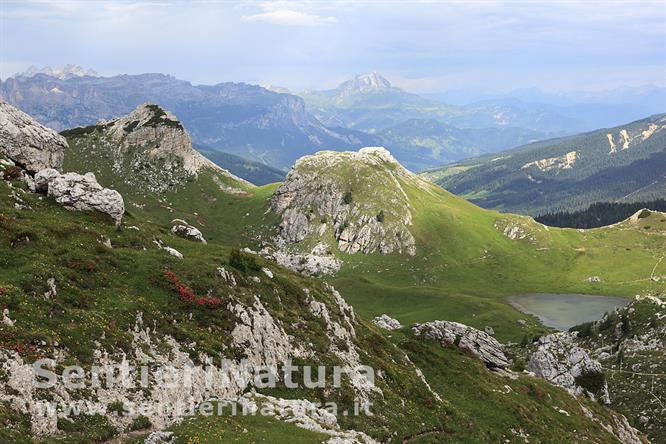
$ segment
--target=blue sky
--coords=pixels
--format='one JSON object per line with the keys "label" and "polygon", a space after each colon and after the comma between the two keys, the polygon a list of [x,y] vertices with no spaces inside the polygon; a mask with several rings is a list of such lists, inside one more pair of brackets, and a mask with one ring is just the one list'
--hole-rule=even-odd
{"label": "blue sky", "polygon": [[395,84],[416,92],[436,92],[450,89],[483,87],[503,91],[534,86],[550,92],[611,89],[619,86],[666,85],[666,1],[560,1],[556,2],[478,1],[172,1],[0,1],[0,77],[4,78],[31,65],[60,66],[70,62],[92,68],[105,75],[163,72],[197,83],[208,84],[227,81],[280,85],[295,90],[329,88],[357,73],[378,70]]}

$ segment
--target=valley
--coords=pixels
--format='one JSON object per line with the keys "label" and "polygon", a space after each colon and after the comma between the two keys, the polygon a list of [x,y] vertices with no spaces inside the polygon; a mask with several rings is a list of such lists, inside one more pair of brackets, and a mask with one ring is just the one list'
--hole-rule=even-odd
{"label": "valley", "polygon": [[[257,187],[218,167],[195,151],[185,127],[160,105],[144,104],[122,118],[62,132],[63,157],[46,161],[66,172],[91,172],[100,185],[120,192],[126,210],[118,228],[101,212],[81,213],[59,207],[74,204],[51,195],[61,173],[41,169],[34,177],[7,159],[3,164],[3,271],[0,276],[6,307],[2,337],[6,374],[12,374],[40,357],[84,364],[96,361],[102,352],[112,363],[123,355],[176,365],[222,356],[233,360],[245,356],[257,364],[280,368],[289,356],[302,362],[354,365],[362,362],[382,370],[379,398],[354,375],[342,389],[327,392],[286,390],[281,386],[242,399],[247,405],[272,404],[275,420],[232,417],[216,423],[199,416],[175,423],[163,415],[127,416],[109,413],[81,418],[62,416],[47,421],[2,410],[10,426],[4,437],[49,436],[57,430],[76,440],[103,441],[117,432],[149,424],[183,440],[197,436],[225,443],[223,428],[253,427],[254,433],[293,434],[308,443],[323,439],[307,430],[368,443],[370,439],[400,441],[417,436],[453,436],[464,442],[529,435],[546,436],[555,427],[563,433],[598,435],[627,433],[640,440],[629,424],[608,409],[527,374],[495,374],[486,368],[510,362],[500,350],[501,364],[483,363],[452,344],[443,346],[420,337],[418,328],[433,329],[428,335],[447,335],[454,326],[501,349],[499,341],[515,344],[551,331],[510,305],[509,296],[528,292],[604,294],[630,298],[637,294],[662,294],[666,265],[660,258],[666,247],[666,216],[645,210],[616,226],[584,231],[544,227],[530,218],[481,209],[408,171],[384,148],[364,148],[356,152],[325,151],[300,159],[282,183]],[[334,401],[349,408],[356,397],[375,399],[376,416],[334,417],[335,422],[301,418],[305,431],[286,429],[283,421],[295,414],[286,402]],[[186,397],[199,405],[211,396],[236,399],[249,380],[236,387],[213,386],[204,391],[168,391],[160,397]],[[101,389],[94,396],[108,406],[158,400],[159,391],[117,392]],[[9,406],[21,399],[37,402],[44,394],[22,386],[26,380],[4,379],[0,398]],[[506,389],[515,394],[514,412],[527,408],[540,411],[539,417],[486,415],[488,401],[507,407]],[[22,114],[22,124],[37,130],[11,130],[5,144],[34,133],[57,137]],[[408,327],[386,334],[368,320],[385,313]],[[422,422],[404,424],[394,407],[397,400]],[[309,278],[279,265],[300,269],[304,261],[313,263]],[[8,121],[13,123],[18,112],[4,104]],[[582,408],[587,416],[579,417],[558,413]],[[63,399],[88,399],[86,393],[70,392]],[[47,197],[31,191],[30,187],[49,190]],[[511,361],[518,366],[521,349]],[[88,337],[99,338],[92,349]],[[209,432],[199,432],[205,422]]]}

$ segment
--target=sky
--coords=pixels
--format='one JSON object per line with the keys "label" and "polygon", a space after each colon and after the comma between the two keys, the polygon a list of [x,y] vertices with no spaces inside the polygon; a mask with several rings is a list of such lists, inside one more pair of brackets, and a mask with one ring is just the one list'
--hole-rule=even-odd
{"label": "sky", "polygon": [[160,72],[199,84],[234,81],[286,87],[294,91],[331,88],[356,74],[377,70],[396,85],[420,94],[473,87],[505,92],[516,88],[537,88],[550,92],[611,89],[624,86],[666,85],[666,0],[650,1],[453,1],[124,1],[22,1],[0,0],[0,79],[34,66],[59,66],[72,62],[108,75]]}

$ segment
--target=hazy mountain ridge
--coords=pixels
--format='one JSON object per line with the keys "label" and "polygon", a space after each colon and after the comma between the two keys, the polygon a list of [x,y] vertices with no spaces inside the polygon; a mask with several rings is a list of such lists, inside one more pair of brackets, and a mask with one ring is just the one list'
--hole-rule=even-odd
{"label": "hazy mountain ridge", "polygon": [[275,93],[260,87],[239,83],[223,83],[209,86],[197,85],[161,74],[122,75],[113,77],[71,77],[63,80],[43,74],[36,74],[31,77],[10,78],[0,84],[0,94],[11,104],[27,112],[44,124],[57,130],[93,124],[100,119],[108,119],[125,114],[144,102],[159,103],[176,114],[188,129],[195,143],[220,149],[282,168],[288,167],[297,157],[327,146],[356,147],[367,144],[368,136],[347,130],[343,134],[327,128],[306,112],[302,99],[292,95]]}

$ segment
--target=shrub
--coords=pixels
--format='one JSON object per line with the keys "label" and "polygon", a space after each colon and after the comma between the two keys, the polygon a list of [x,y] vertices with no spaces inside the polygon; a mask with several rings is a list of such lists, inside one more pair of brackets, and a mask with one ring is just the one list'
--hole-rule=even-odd
{"label": "shrub", "polygon": [[12,180],[20,177],[22,172],[22,168],[15,166],[11,166],[4,169],[4,173],[3,174],[5,179],[8,180]]}
{"label": "shrub", "polygon": [[229,260],[229,264],[233,267],[241,271],[247,272],[251,270],[254,271],[259,271],[261,268],[259,264],[255,255],[241,251],[240,249],[234,248],[231,252]]}
{"label": "shrub", "polygon": [[166,271],[164,274],[165,279],[175,288],[184,304],[194,304],[202,306],[205,305],[213,306],[222,304],[219,298],[210,296],[202,297],[196,296],[195,292],[192,288],[187,286],[171,271]]}
{"label": "shrub", "polygon": [[146,416],[141,415],[137,417],[136,417],[128,427],[128,431],[146,430],[152,427],[152,425],[150,421]]}
{"label": "shrub", "polygon": [[596,396],[600,395],[605,387],[606,381],[605,376],[603,372],[586,370],[580,375],[575,378],[576,384]]}
{"label": "shrub", "polygon": [[588,338],[592,336],[594,323],[592,322],[585,322],[585,323],[575,326],[570,329],[570,331],[574,332],[578,332],[578,337],[581,338]]}
{"label": "shrub", "polygon": [[381,210],[376,217],[377,221],[381,223],[383,223],[385,219],[385,215],[383,210]]}
{"label": "shrub", "polygon": [[124,405],[122,401],[117,400],[107,405],[107,411],[110,412],[118,414],[120,416],[124,415]]}
{"label": "shrub", "polygon": [[343,200],[346,205],[350,205],[353,201],[353,196],[351,191],[347,191],[344,196],[343,199]]}

